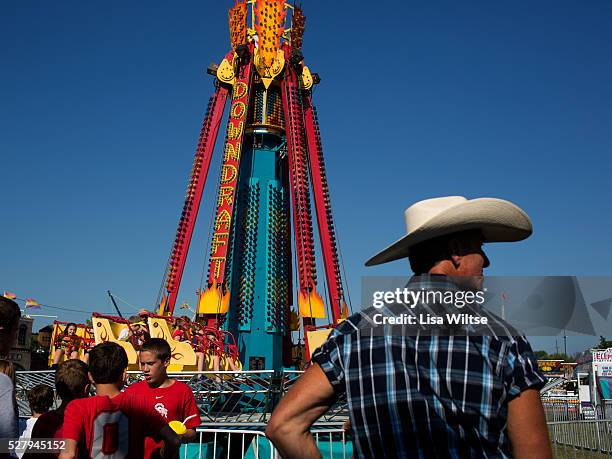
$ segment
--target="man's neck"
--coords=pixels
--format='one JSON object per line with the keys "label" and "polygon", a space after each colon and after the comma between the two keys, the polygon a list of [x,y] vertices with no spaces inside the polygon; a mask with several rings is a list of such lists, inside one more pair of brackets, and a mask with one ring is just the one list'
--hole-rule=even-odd
{"label": "man's neck", "polygon": [[58,408],[57,407],[54,411],[57,413],[63,414],[66,408],[71,401],[82,398],[86,398],[89,396],[85,394],[82,395],[78,397],[74,398],[72,398],[62,399],[62,401]]}
{"label": "man's neck", "polygon": [[112,398],[121,393],[118,384],[114,383],[112,384],[96,384],[96,395],[107,396]]}
{"label": "man's neck", "polygon": [[154,388],[166,388],[171,386],[174,382],[174,380],[169,378],[168,377],[166,374],[165,379],[163,379],[161,383],[153,385],[149,383],[149,387]]}

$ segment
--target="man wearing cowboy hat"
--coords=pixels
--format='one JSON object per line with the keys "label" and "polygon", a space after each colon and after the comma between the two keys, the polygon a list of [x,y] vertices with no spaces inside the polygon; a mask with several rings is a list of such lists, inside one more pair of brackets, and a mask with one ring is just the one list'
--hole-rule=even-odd
{"label": "man wearing cowboy hat", "polygon": [[[342,394],[346,394],[352,427],[355,457],[511,457],[552,458],[544,414],[538,393],[545,381],[539,371],[530,346],[525,337],[502,320],[489,313],[479,312],[495,323],[478,329],[468,327],[414,328],[394,328],[373,321],[374,312],[387,316],[413,310],[404,303],[381,308],[370,308],[353,315],[334,329],[329,338],[313,355],[312,364],[281,401],[270,420],[266,432],[284,457],[320,457],[309,428]],[[490,198],[469,199],[453,196],[424,200],[413,205],[405,211],[406,235],[368,260],[365,265],[370,266],[408,257],[414,274],[406,287],[414,291],[434,291],[443,292],[478,291],[482,286],[483,271],[490,263],[482,248],[484,242],[510,242],[526,239],[532,232],[531,221],[524,211],[508,201]]]}

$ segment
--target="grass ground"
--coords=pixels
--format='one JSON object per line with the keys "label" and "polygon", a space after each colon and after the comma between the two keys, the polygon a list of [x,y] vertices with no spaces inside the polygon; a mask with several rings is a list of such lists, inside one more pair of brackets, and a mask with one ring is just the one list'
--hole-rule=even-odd
{"label": "grass ground", "polygon": [[612,454],[605,454],[600,452],[596,452],[582,449],[578,449],[557,445],[553,445],[553,457],[556,459],[599,459],[608,458],[612,457]]}

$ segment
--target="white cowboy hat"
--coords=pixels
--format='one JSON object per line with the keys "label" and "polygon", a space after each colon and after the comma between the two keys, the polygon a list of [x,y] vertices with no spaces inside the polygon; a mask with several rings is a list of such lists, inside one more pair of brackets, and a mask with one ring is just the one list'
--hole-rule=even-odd
{"label": "white cowboy hat", "polygon": [[469,200],[461,196],[449,196],[420,201],[407,208],[404,213],[407,231],[406,235],[368,260],[365,265],[370,266],[384,263],[407,257],[410,247],[433,238],[467,230],[481,229],[485,242],[511,242],[525,239],[532,234],[532,225],[529,217],[524,211],[514,204],[505,200],[493,198],[480,198]]}

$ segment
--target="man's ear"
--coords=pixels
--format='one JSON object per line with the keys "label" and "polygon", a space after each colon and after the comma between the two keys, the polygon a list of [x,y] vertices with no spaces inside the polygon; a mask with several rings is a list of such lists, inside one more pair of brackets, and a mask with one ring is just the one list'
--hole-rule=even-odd
{"label": "man's ear", "polygon": [[122,372],[120,379],[117,382],[118,385],[120,390],[126,385],[127,381],[127,366]]}
{"label": "man's ear", "polygon": [[169,366],[171,359],[172,358],[170,358],[166,359],[163,363],[165,368],[167,368]]}

